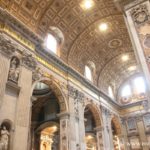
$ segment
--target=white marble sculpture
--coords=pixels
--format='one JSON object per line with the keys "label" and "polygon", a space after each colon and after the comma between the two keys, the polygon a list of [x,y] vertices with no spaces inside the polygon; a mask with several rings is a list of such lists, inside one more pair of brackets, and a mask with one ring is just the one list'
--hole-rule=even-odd
{"label": "white marble sculpture", "polygon": [[3,126],[2,130],[1,128],[0,139],[0,150],[8,150],[9,137],[9,133],[5,126]]}

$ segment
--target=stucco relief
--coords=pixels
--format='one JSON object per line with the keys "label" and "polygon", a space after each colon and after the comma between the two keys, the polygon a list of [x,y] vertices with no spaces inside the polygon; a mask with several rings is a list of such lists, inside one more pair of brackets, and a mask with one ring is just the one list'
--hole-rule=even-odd
{"label": "stucco relief", "polygon": [[6,56],[9,57],[11,57],[16,50],[16,49],[11,41],[11,40],[5,38],[4,36],[0,35],[0,52]]}
{"label": "stucco relief", "polygon": [[33,54],[29,54],[25,52],[23,54],[22,61],[23,65],[28,68],[32,70],[35,70],[37,65],[37,63],[35,59],[32,55]]}
{"label": "stucco relief", "polygon": [[33,72],[32,79],[34,81],[40,80],[44,75],[41,69],[40,68],[36,68]]}
{"label": "stucco relief", "polygon": [[78,115],[79,111],[78,106],[79,108],[78,104],[80,102],[81,103],[83,103],[84,95],[84,94],[75,88],[69,85],[68,86],[69,96],[71,96],[74,100],[74,111],[75,115]]}
{"label": "stucco relief", "polygon": [[132,9],[131,14],[134,21],[136,25],[140,25],[144,23],[149,20],[149,13],[146,5],[140,5],[137,7]]}

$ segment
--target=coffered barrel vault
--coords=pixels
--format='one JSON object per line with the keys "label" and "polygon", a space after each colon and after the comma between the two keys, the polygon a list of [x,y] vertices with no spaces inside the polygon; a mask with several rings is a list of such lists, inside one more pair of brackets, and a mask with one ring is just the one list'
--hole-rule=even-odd
{"label": "coffered barrel vault", "polygon": [[[37,34],[44,40],[47,34],[52,26],[57,27],[61,30],[64,35],[64,42],[62,47],[60,51],[60,57],[63,61],[67,63],[72,67],[79,72],[84,75],[84,68],[88,61],[92,61],[96,67],[93,83],[106,93],[108,92],[108,87],[110,83],[115,85],[115,90],[118,90],[119,85],[132,74],[139,72],[139,68],[133,72],[128,70],[129,65],[137,65],[134,55],[133,50],[131,43],[125,23],[122,12],[118,11],[115,5],[113,0],[94,0],[92,8],[88,10],[84,10],[81,5],[83,1],[77,0],[41,0],[43,1],[35,0],[10,0],[2,0],[1,3],[2,7],[4,8],[16,17],[25,24],[33,31]],[[132,56],[127,63],[122,62],[122,61],[119,57],[127,53]],[[109,29],[105,32],[99,30],[99,25],[102,23],[107,23]],[[113,64],[115,68],[114,69],[110,69],[111,64]],[[108,79],[110,75],[114,76],[112,78]]]}
{"label": "coffered barrel vault", "polygon": [[150,96],[150,55],[149,51],[150,47],[150,0],[1,0],[0,3],[0,150],[150,150],[150,104],[149,100]]}

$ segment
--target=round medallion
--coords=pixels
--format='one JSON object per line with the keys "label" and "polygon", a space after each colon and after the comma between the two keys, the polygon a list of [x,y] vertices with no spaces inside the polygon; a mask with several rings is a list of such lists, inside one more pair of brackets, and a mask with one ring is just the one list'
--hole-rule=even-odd
{"label": "round medallion", "polygon": [[144,40],[144,47],[146,48],[150,48],[150,34],[146,35],[146,36]]}
{"label": "round medallion", "polygon": [[117,48],[121,46],[122,45],[122,41],[119,39],[114,39],[110,41],[109,40],[108,46],[111,48]]}
{"label": "round medallion", "polygon": [[138,13],[137,17],[136,15],[136,19],[137,23],[141,23],[145,22],[146,18],[147,20],[147,16],[146,12],[143,11],[143,12]]}

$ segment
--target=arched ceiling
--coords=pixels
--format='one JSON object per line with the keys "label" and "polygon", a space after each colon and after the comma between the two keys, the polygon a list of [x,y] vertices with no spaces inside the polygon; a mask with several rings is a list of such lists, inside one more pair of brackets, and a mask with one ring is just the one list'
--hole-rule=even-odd
{"label": "arched ceiling", "polygon": [[[132,71],[128,69],[130,65],[137,65],[132,47],[122,13],[118,11],[114,4],[113,0],[93,0],[94,4],[92,8],[88,10],[84,10],[81,6],[82,0],[1,0],[1,6],[6,9],[10,12],[35,32],[44,38],[49,30],[50,26],[54,26],[59,28],[62,32],[64,34],[65,40],[63,47],[61,50],[60,55],[61,59],[78,71],[83,74],[85,65],[88,61],[92,61],[95,65],[96,69],[94,77],[94,84],[107,93],[107,88],[109,84],[115,83],[117,89],[123,80],[127,78],[131,75],[139,71],[139,69]],[[105,32],[100,31],[98,27],[103,22],[108,24],[108,30]],[[126,63],[121,60],[121,56],[128,53],[130,56],[128,62]]]}

